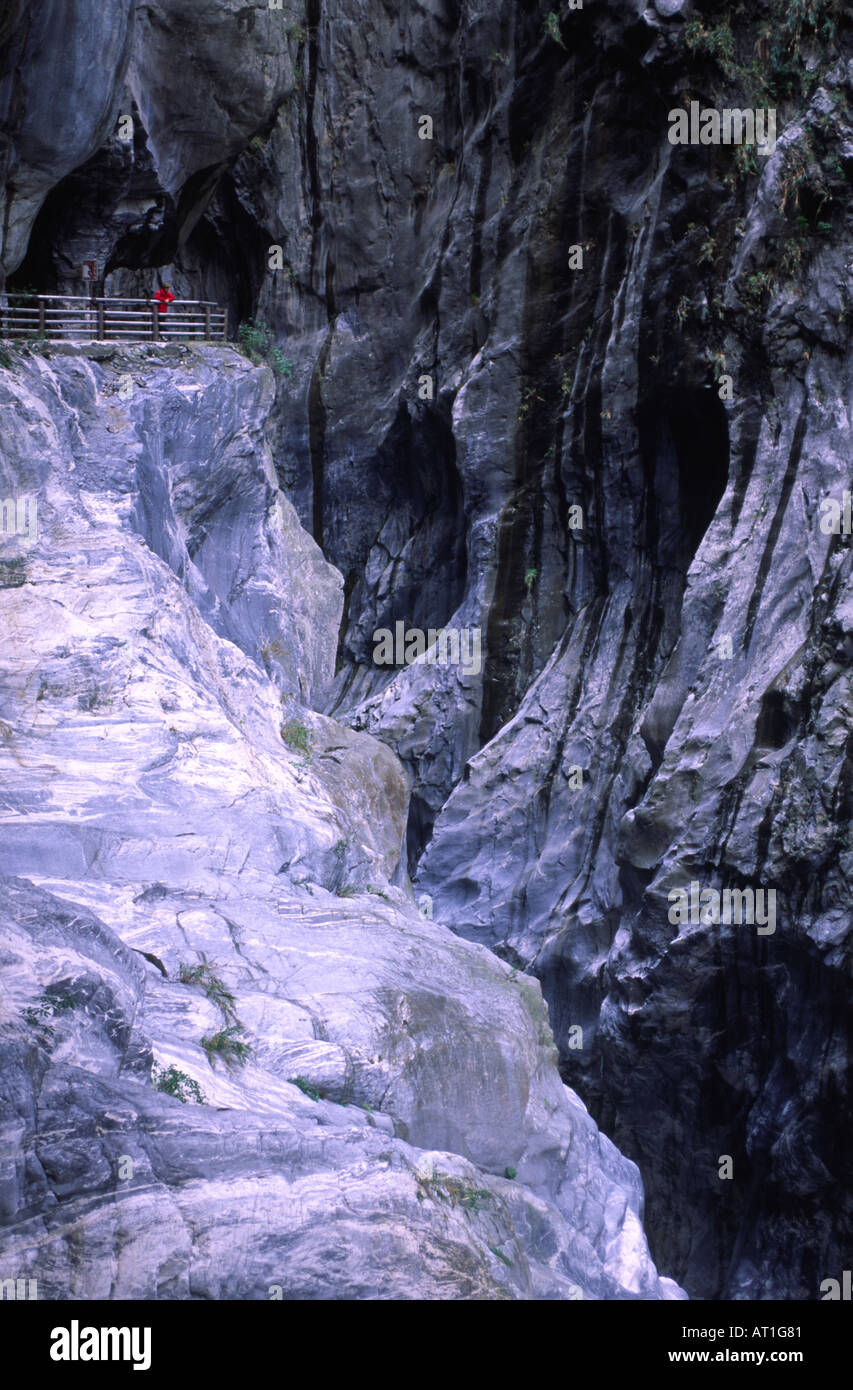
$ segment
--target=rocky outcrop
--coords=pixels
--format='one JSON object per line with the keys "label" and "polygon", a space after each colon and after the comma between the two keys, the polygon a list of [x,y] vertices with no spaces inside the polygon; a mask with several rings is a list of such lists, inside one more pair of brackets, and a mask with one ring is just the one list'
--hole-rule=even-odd
{"label": "rocky outcrop", "polygon": [[[719,360],[737,391],[723,414],[715,386],[643,397],[643,343],[665,369],[667,349],[644,325],[667,254],[653,240],[668,235],[673,212],[659,202],[660,173],[646,190],[645,219],[617,296],[619,307],[602,352],[592,517],[571,587],[578,613],[514,716],[474,759],[443,810],[418,874],[440,917],[540,976],[562,1052],[564,1074],[591,1102],[605,1129],[639,1161],[647,1182],[654,1247],[698,1296],[810,1298],[851,1238],[850,1165],[831,1137],[850,1115],[850,999],[844,979],[850,914],[843,908],[848,816],[847,541],[826,527],[828,498],[841,504],[850,449],[849,236],[839,218],[833,242],[797,242],[780,217],[802,149],[813,151],[831,113],[835,148],[850,151],[850,68],[841,63],[828,72],[804,118],[790,124],[761,177],[717,296],[733,323],[719,330]],[[776,931],[760,937],[756,925],[673,924],[669,893],[690,885],[774,890],[779,901]],[[810,290],[777,279],[778,240],[794,258],[809,255]],[[565,414],[578,456],[589,447],[585,398],[573,394]],[[766,298],[763,329],[749,329],[743,301]],[[682,598],[683,569],[697,544]],[[735,1178],[720,1180],[729,1156]]]}
{"label": "rocky outcrop", "polygon": [[641,1180],[563,1084],[538,984],[417,913],[400,862],[409,790],[397,758],[381,743],[309,710],[306,695],[322,681],[339,623],[340,581],[276,489],[262,441],[272,376],[227,349],[97,347],[34,359],[22,354],[2,376],[5,478],[39,495],[38,534],[17,539],[2,571],[2,745],[4,797],[0,843],[0,920],[4,937],[2,1268],[39,1281],[40,1297],[383,1298],[667,1298],[681,1291],[654,1271],[643,1233]]}
{"label": "rocky outcrop", "polygon": [[[14,879],[3,879],[0,913],[14,988],[3,998],[4,1151],[2,1269],[38,1282],[40,1298],[613,1298],[674,1296],[678,1289],[653,1274],[640,1224],[638,1173],[598,1132],[581,1104],[562,1084],[541,1034],[547,1029],[537,988],[423,920],[402,902],[342,905],[324,891],[271,901],[261,915],[256,901],[212,900],[161,884],[124,886],[123,932],[132,949],[86,908]],[[256,1050],[238,1077],[212,1070],[197,1039],[221,1026],[217,1005],[177,979],[180,958],[197,959],[203,946],[227,982]],[[160,1078],[180,1078],[186,1103],[146,1084],[153,1058]]]}
{"label": "rocky outcrop", "polygon": [[[271,407],[271,377],[235,366],[172,362],[117,429],[122,450],[176,422],[179,454],[162,462],[143,446],[132,521],[209,629],[317,713],[285,709],[292,726],[342,742],[339,771],[371,735],[401,758],[411,788],[405,830],[409,871],[445,926],[541,981],[565,1077],[645,1176],[650,1240],[657,1262],[698,1297],[809,1298],[848,1255],[853,1223],[849,1162],[834,1136],[849,1117],[848,696],[847,534],[822,529],[827,498],[842,505],[850,441],[851,37],[849,18],[834,0],[803,7],[770,0],[737,9],[664,0],[539,10],[452,2],[388,13],[339,0],[293,12],[216,4],[139,6],[127,71],[116,59],[109,81],[135,113],[132,145],[91,128],[92,161],[54,184],[17,275],[60,283],[87,240],[97,245],[113,290],[148,293],[156,265],[185,293],[221,299],[235,324],[256,314],[271,324],[288,359],[267,422],[233,446],[214,421]],[[668,112],[694,99],[705,107],[774,107],[780,136],[774,153],[669,144]],[[482,629],[483,672],[416,664],[392,675],[372,662],[373,631],[395,625]],[[670,892],[691,884],[777,892],[777,928],[670,921]],[[319,876],[327,888],[374,882],[405,827],[397,820],[337,878],[332,858]],[[96,437],[101,388],[83,382],[119,368],[75,361],[50,370],[79,383],[85,428]],[[201,493],[198,451],[222,448],[243,482],[236,502],[219,476]],[[188,395],[199,371],[210,410],[197,443],[169,383]],[[346,772],[337,807],[364,775]]]}

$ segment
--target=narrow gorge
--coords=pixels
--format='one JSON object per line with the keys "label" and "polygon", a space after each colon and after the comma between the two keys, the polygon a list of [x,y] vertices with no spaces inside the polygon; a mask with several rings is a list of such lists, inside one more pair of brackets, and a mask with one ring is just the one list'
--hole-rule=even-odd
{"label": "narrow gorge", "polygon": [[[853,19],[840,0],[564,0],[553,11],[528,0],[375,0],[8,0],[0,35],[0,1280],[37,1280],[40,1299],[813,1301],[853,1260],[851,885],[853,878],[853,354]],[[96,266],[93,300],[151,301],[157,288],[228,311],[224,342],[4,332],[8,306],[86,293],[84,266]],[[775,112],[771,144],[672,141],[671,111]],[[476,660],[398,659],[410,632],[477,635]],[[756,905],[746,921],[708,906],[714,898]],[[395,660],[376,660],[380,632],[394,635]]]}

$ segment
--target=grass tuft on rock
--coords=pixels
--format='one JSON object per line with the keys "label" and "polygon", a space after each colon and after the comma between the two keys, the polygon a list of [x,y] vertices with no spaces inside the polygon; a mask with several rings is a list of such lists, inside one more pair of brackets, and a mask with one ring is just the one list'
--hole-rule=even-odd
{"label": "grass tuft on rock", "polygon": [[183,1103],[194,1103],[202,1105],[206,1103],[202,1089],[194,1079],[173,1065],[166,1068],[162,1068],[155,1064],[152,1071],[152,1079],[155,1089],[178,1099]]}
{"label": "grass tuft on rock", "polygon": [[250,1045],[241,1040],[240,1035],[245,1032],[242,1025],[235,1022],[213,1034],[205,1035],[200,1042],[207,1055],[210,1064],[213,1068],[217,1058],[223,1060],[228,1068],[236,1065],[243,1066],[249,1058],[252,1050]]}
{"label": "grass tuft on rock", "polygon": [[203,959],[198,964],[192,965],[182,962],[179,968],[178,978],[181,983],[201,988],[207,997],[219,1007],[227,1021],[236,1021],[235,1004],[235,996],[226,986],[215,970],[214,965]]}
{"label": "grass tuft on rock", "polygon": [[325,1097],[325,1093],[316,1087],[314,1083],[304,1076],[297,1076],[289,1079],[291,1084],[296,1086],[307,1096],[314,1101],[319,1101]]}

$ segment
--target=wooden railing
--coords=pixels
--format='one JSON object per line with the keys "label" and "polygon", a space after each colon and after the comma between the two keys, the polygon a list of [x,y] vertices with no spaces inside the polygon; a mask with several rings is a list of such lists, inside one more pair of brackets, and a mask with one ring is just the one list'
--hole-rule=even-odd
{"label": "wooden railing", "polygon": [[81,340],[106,340],[128,342],[159,340],[225,341],[227,333],[227,313],[214,302],[174,300],[163,314],[152,300],[116,298],[92,299],[86,296],[32,295],[10,293],[0,305],[0,338],[28,339],[34,341]]}

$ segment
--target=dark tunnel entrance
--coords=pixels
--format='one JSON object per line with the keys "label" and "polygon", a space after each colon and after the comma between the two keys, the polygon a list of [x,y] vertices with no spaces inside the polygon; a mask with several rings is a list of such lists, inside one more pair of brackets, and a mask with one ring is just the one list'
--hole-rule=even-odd
{"label": "dark tunnel entrance", "polygon": [[659,564],[671,566],[685,574],[712,520],[728,482],[730,455],[728,422],[724,406],[713,387],[685,388],[674,387],[651,394],[639,411],[639,433],[646,474],[657,503],[656,557]]}
{"label": "dark tunnel entrance", "polygon": [[679,464],[679,493],[689,566],[713,518],[728,483],[730,456],[728,422],[725,409],[715,389],[704,388],[680,395],[673,408],[672,431]]}

